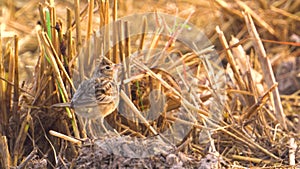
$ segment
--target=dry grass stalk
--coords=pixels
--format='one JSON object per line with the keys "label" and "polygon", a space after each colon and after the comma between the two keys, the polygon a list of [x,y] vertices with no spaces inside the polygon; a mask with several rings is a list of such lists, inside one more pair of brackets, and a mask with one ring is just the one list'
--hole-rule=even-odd
{"label": "dry grass stalk", "polygon": [[[129,60],[130,60],[130,56],[131,52],[130,45],[131,45],[130,43],[131,39],[129,35],[130,35],[129,24],[126,20],[124,23],[124,34],[125,38],[124,47],[124,54],[122,60],[121,58],[123,65],[123,69],[124,75],[123,75],[125,79],[127,79],[131,76],[130,73],[131,72]],[[130,97],[128,98],[132,98],[131,95],[131,88],[129,84],[127,85],[125,85],[125,93]]]}
{"label": "dry grass stalk", "polygon": [[9,153],[9,148],[7,140],[7,137],[6,136],[2,136],[2,135],[1,133],[0,142],[0,152],[2,157],[1,158],[1,165],[2,163],[1,167],[7,169],[8,167],[9,169],[12,163],[11,160],[10,151]]}
{"label": "dry grass stalk", "polygon": [[123,100],[124,99],[125,102],[137,116],[146,126],[154,135],[158,135],[158,133],[149,123],[136,107],[128,97],[124,91],[122,89],[120,95],[120,96]]}
{"label": "dry grass stalk", "polygon": [[55,131],[51,130],[50,129],[49,134],[50,134],[57,137],[67,141],[71,142],[80,146],[81,145],[81,141],[77,139],[71,137]]}
{"label": "dry grass stalk", "polygon": [[83,50],[79,52],[81,52],[81,54],[78,60],[79,61],[80,77],[80,81],[82,81],[86,78],[84,76],[86,72],[83,72],[84,68],[90,66],[91,64],[91,59],[93,54],[91,52],[91,44],[89,43],[94,43],[90,40],[93,33],[92,29],[93,27],[93,16],[94,4],[94,0],[91,0],[88,5],[88,16],[87,31],[85,45],[87,47],[86,50],[82,49],[80,50]]}
{"label": "dry grass stalk", "polygon": [[31,153],[27,156],[26,157],[26,158],[22,160],[22,161],[18,166],[19,168],[23,168],[27,166],[26,165],[31,161],[29,160],[32,160],[37,153],[37,148],[34,148]]}
{"label": "dry grass stalk", "polygon": [[[277,123],[277,119],[285,119],[285,117],[276,118],[272,113],[272,110],[268,108],[268,104],[274,100],[266,93],[262,92],[262,83],[255,77],[260,76],[259,71],[259,61],[255,58],[255,54],[250,52],[250,57],[246,56],[242,53],[243,49],[237,49],[241,51],[235,51],[242,43],[245,51],[249,52],[250,48],[249,39],[243,39],[239,42],[234,42],[230,46],[224,47],[226,52],[233,51],[232,65],[238,68],[230,78],[237,81],[235,76],[240,76],[245,88],[236,89],[239,84],[228,82],[229,89],[227,91],[228,98],[225,112],[222,117],[226,123],[218,123],[218,125],[211,121],[205,122],[214,124],[206,125],[200,122],[202,117],[192,116],[198,122],[189,121],[173,116],[172,111],[177,109],[180,99],[185,109],[198,112],[203,110],[203,118],[209,120],[206,116],[210,113],[205,104],[205,102],[211,98],[213,94],[202,94],[199,98],[193,96],[188,100],[182,100],[184,94],[176,87],[177,83],[172,77],[173,73],[179,73],[174,69],[177,68],[181,71],[193,66],[197,67],[196,77],[202,81],[200,60],[195,58],[199,55],[192,53],[182,53],[178,49],[178,53],[179,58],[170,66],[166,68],[169,74],[165,74],[164,70],[159,70],[152,68],[151,59],[151,51],[143,55],[142,51],[149,45],[151,50],[158,48],[167,39],[169,45],[175,36],[164,38],[161,25],[154,36],[152,36],[152,41],[147,42],[147,34],[145,33],[139,36],[140,42],[138,48],[131,48],[135,39],[126,39],[127,35],[126,22],[124,26],[107,28],[104,28],[105,39],[101,41],[102,45],[108,44],[112,40],[114,44],[111,58],[115,63],[119,63],[118,59],[125,61],[126,68],[131,66],[139,69],[142,73],[131,75],[128,70],[124,82],[130,90],[138,85],[138,94],[137,101],[132,99],[132,91],[127,91],[125,96],[129,98],[126,103],[131,105],[136,111],[135,115],[143,119],[143,110],[146,110],[136,102],[147,100],[147,94],[142,94],[142,92],[147,93],[147,90],[156,89],[161,89],[168,98],[172,98],[176,102],[174,107],[163,111],[162,114],[163,122],[157,121],[146,123],[146,119],[142,120],[146,124],[145,126],[139,125],[137,120],[135,125],[126,124],[117,114],[113,114],[117,116],[115,128],[119,135],[129,134],[136,137],[144,138],[153,132],[150,126],[157,132],[160,132],[162,128],[170,128],[175,135],[172,124],[176,122],[193,126],[191,133],[182,142],[180,149],[184,152],[193,152],[195,157],[202,157],[208,153],[203,147],[210,145],[199,143],[197,133],[201,130],[208,130],[213,132],[209,134],[210,139],[217,143],[209,146],[213,147],[216,145],[217,151],[222,152],[223,157],[227,158],[232,167],[237,165],[233,164],[237,161],[246,166],[250,163],[258,163],[252,165],[263,166],[271,166],[272,164],[280,162],[286,163],[289,161],[284,157],[289,146],[285,143],[291,138]],[[45,8],[49,8],[51,32],[51,42],[45,42],[44,34],[40,45],[40,49],[47,48],[46,50],[41,50],[40,56],[35,73],[36,77],[32,85],[34,86],[28,95],[28,101],[22,102],[25,97],[22,93],[25,90],[21,89],[19,95],[21,101],[19,104],[28,111],[33,118],[39,117],[54,112],[47,109],[43,110],[53,103],[61,100],[61,96],[56,87],[60,84],[64,85],[65,94],[62,95],[68,98],[72,95],[68,92],[73,88],[72,84],[73,72],[69,71],[74,68],[77,60],[75,56],[79,53],[83,46],[79,41],[83,39],[88,39],[93,27],[91,25],[86,32],[89,35],[83,38],[79,34],[76,34],[76,40],[72,39],[73,29],[76,25],[76,32],[84,30],[86,26],[80,27],[86,18],[92,18],[93,13],[90,6],[94,4],[86,4],[79,14],[79,0],[77,6],[79,15],[75,15],[75,20],[72,25],[71,9],[67,13],[67,20],[66,45],[67,51],[66,58],[62,58],[63,53],[59,48],[63,42],[59,31],[54,29],[56,22],[61,22],[57,19],[59,14],[51,1]],[[289,32],[298,32],[289,28],[285,28],[281,31],[278,27],[288,25],[292,28],[299,19],[295,13],[295,4],[300,3],[296,1],[282,1],[270,2],[271,8],[266,8],[266,3],[260,0],[260,6],[251,7],[251,17],[258,16],[255,22],[263,26],[261,31],[270,26],[269,32],[275,30],[276,36],[287,41]],[[8,44],[5,53],[9,61],[4,63],[9,63],[10,73],[6,73],[3,68],[4,62],[0,57],[0,101],[4,100],[5,105],[10,105],[1,107],[1,112],[6,116],[1,116],[6,123],[0,129],[7,131],[8,120],[11,115],[11,105],[16,105],[15,102],[10,102],[17,97],[12,95],[13,91],[17,89],[16,78],[17,73],[11,73],[16,66],[15,59],[16,54],[11,44]],[[225,34],[236,34],[238,38],[247,37],[247,28],[241,24],[237,25],[243,17],[241,12],[236,8],[248,9],[247,5],[239,1],[228,1],[216,0],[221,8],[214,8],[214,11],[226,10],[223,18],[217,18],[223,22],[227,22],[221,25],[222,29]],[[49,125],[47,121],[43,122],[47,131],[54,126],[60,125],[58,131],[65,133],[69,138],[73,135],[69,128],[69,119],[64,117],[64,120],[58,120],[59,122]],[[100,27],[103,28],[109,21],[109,5],[108,1],[100,1]],[[136,49],[139,51],[138,57],[145,57],[140,62],[145,65],[142,66],[136,63],[127,62],[128,56]],[[290,102],[288,106],[298,106],[298,101],[297,92],[293,95],[289,96],[282,96],[283,104],[286,105],[285,101]],[[23,150],[26,149],[24,139],[26,132],[18,131],[13,137],[17,138],[17,142]],[[266,47],[274,45],[292,45],[297,46],[297,43],[258,39],[265,42]],[[40,5],[41,25],[45,32],[48,30],[46,21],[44,6]],[[279,14],[289,18],[287,19],[278,18],[271,22],[263,15],[268,15],[271,10],[272,15]],[[54,54],[54,58],[50,58],[56,66],[58,70],[52,70],[52,66],[42,57]],[[200,93],[204,91],[212,91],[211,87],[199,84],[196,93]],[[25,27],[14,28],[21,24],[10,21],[7,25],[19,31],[25,32],[29,29],[19,30]],[[114,22],[117,18],[117,5],[115,0],[112,17]],[[179,77],[180,81],[184,84],[184,88],[188,88],[187,79],[184,75]],[[286,120],[287,126],[297,130],[297,126],[292,121]],[[297,155],[291,153],[290,164],[299,159]],[[208,2],[203,3],[195,1],[196,7],[203,6],[208,7]],[[24,158],[21,153],[15,152],[14,160]],[[145,18],[143,22],[143,32],[147,32],[147,22]],[[168,46],[167,50],[176,53],[176,49]],[[262,38],[266,38],[270,39],[270,35],[262,34]],[[62,83],[56,83],[58,73]],[[7,166],[9,158],[5,158],[6,162],[1,163]],[[22,123],[21,128],[25,128],[29,125]],[[26,157],[31,158],[31,154],[25,151],[24,155],[30,154]],[[275,83],[272,84],[268,89],[273,89]],[[9,7],[12,11],[19,8]],[[23,122],[32,123],[24,118]],[[141,86],[144,80],[146,87]],[[101,46],[101,50],[109,48]],[[221,54],[220,58],[224,58],[225,54]],[[70,144],[72,148],[76,151],[73,144]],[[21,12],[14,16],[21,16]],[[146,101],[143,106],[148,107]],[[113,35],[110,41],[109,34]],[[261,8],[270,9],[262,11]],[[247,58],[244,60],[238,62],[242,58]],[[55,115],[50,118],[55,120]],[[236,6],[233,2],[239,2]],[[269,23],[264,27],[263,23]],[[298,144],[297,138],[294,144]],[[43,132],[36,132],[40,135]],[[8,152],[8,146],[3,146],[7,149]],[[26,113],[23,117],[27,118]],[[137,4],[137,1],[131,5]],[[38,142],[39,139],[33,139]],[[14,11],[9,14],[13,15]],[[274,54],[271,52],[270,57]],[[26,134],[30,135],[31,131]],[[46,151],[42,150],[41,154]],[[20,166],[24,165],[23,161]],[[198,14],[196,18],[200,18]],[[289,21],[297,21],[294,23]],[[274,26],[278,22],[278,26]],[[232,25],[236,25],[233,29]],[[230,32],[234,29],[234,33]],[[272,99],[269,101],[264,99]],[[214,6],[214,3],[209,4]],[[112,30],[113,33],[108,33]],[[29,96],[34,94],[34,97]],[[7,74],[9,76],[6,80]],[[151,85],[152,82],[156,84]],[[53,146],[58,147],[58,145]]]}
{"label": "dry grass stalk", "polygon": [[[51,43],[46,33],[42,32],[40,36],[42,37],[43,42],[48,58],[49,56],[50,63],[53,69],[58,83],[58,87],[59,89],[62,93],[62,98],[64,102],[69,102],[68,95],[68,94],[65,88],[65,85],[62,79],[60,72],[60,70],[64,70],[64,74],[68,77],[68,75],[59,59],[56,52]],[[72,118],[73,122],[72,123],[75,135],[76,138],[80,138],[79,133],[77,126],[75,115],[75,113],[68,108],[66,108],[67,111],[70,118]],[[71,80],[69,79],[71,78],[66,78],[68,79],[70,84],[73,84]],[[72,85],[73,89],[75,87]]]}
{"label": "dry grass stalk", "polygon": [[72,36],[72,16],[71,9],[67,8],[67,28],[66,26],[67,30],[66,32],[67,46],[66,44],[67,52],[68,60],[67,60],[69,64],[68,67],[69,72],[68,73],[70,74],[71,67],[69,66],[72,66],[73,68],[73,66],[72,62],[71,62],[74,57],[73,43]]}
{"label": "dry grass stalk", "polygon": [[89,2],[88,13],[88,25],[86,38],[86,42],[89,42],[90,38],[90,37],[92,34],[92,28],[93,24],[92,26],[93,16],[94,4],[94,0],[90,0]]}
{"label": "dry grass stalk", "polygon": [[[118,53],[119,55],[115,57],[119,57],[120,63],[124,64],[125,67],[126,63],[125,55],[124,51],[125,51],[123,43],[124,37],[123,21],[119,20],[120,21],[117,21],[115,25],[116,25],[117,29],[117,36],[118,40],[117,38],[118,46],[117,44],[118,48]],[[125,68],[124,66],[123,70]],[[117,60],[116,58],[115,60]]]}
{"label": "dry grass stalk", "polygon": [[[165,53],[167,50],[169,48],[175,43],[179,35],[182,31],[184,27],[185,24],[186,26],[189,21],[191,17],[194,12],[194,10],[190,12],[188,16],[180,26],[176,26],[174,31],[169,38],[166,44],[165,43],[165,47],[162,49],[161,54],[155,62],[154,64],[153,62],[153,66],[155,66],[159,63],[163,63],[165,60],[167,56]],[[164,27],[168,28],[167,22],[166,24],[164,19],[162,25],[164,25]]]}
{"label": "dry grass stalk", "polygon": [[[40,36],[41,36],[42,41],[45,48],[46,53],[49,59],[50,63],[54,70],[55,75],[58,80],[59,87],[61,88],[63,94],[64,100],[65,102],[69,102],[67,91],[66,92],[65,86],[62,79],[61,75],[60,70],[64,70],[63,72],[68,76],[61,62],[57,62],[59,59],[55,50],[46,33],[42,32],[41,32]],[[68,78],[70,81],[70,82],[72,81]]]}
{"label": "dry grass stalk", "polygon": [[[3,58],[2,47],[0,49],[0,82],[0,102],[3,103],[5,104],[3,105],[7,105],[6,96],[6,90],[7,88],[4,81],[1,79],[4,79],[5,72],[4,71],[4,62]],[[0,128],[0,132],[3,133],[6,129],[5,125],[6,126],[8,125],[9,113],[6,106],[1,106],[1,124],[3,124]],[[2,46],[2,35],[0,30],[0,46]]]}
{"label": "dry grass stalk", "polygon": [[[8,70],[9,70],[8,74],[7,79],[9,82],[13,82],[14,74],[14,59],[13,50],[10,43],[7,46],[7,50],[6,48],[7,53],[5,54],[7,54],[9,58],[9,62],[8,63],[9,67]],[[10,110],[10,103],[12,90],[12,86],[11,85],[7,85],[7,89],[5,94],[7,99],[8,106],[8,110]]]}
{"label": "dry grass stalk", "polygon": [[277,84],[274,85],[259,98],[257,102],[247,109],[246,112],[244,112],[240,118],[241,121],[247,121],[245,120],[250,119],[250,117],[254,115],[254,113],[258,113],[258,111],[261,107],[262,105],[266,104],[266,103],[269,98],[267,97],[269,97],[271,92],[277,87]]}
{"label": "dry grass stalk", "polygon": [[149,50],[147,54],[145,55],[144,60],[146,62],[148,62],[150,58],[152,51],[156,49],[159,41],[161,37],[161,34],[163,30],[164,29],[160,26],[161,27],[157,30],[156,31],[152,38],[149,48]]}
{"label": "dry grass stalk", "polygon": [[81,32],[81,28],[80,19],[81,19],[80,15],[79,0],[74,0],[74,5],[75,17],[76,33],[76,47],[77,51],[80,51],[82,44],[82,42],[81,37],[82,39]]}
{"label": "dry grass stalk", "polygon": [[13,166],[17,166],[18,165],[18,161],[21,157],[22,156],[22,152],[25,140],[27,136],[29,127],[29,124],[32,123],[32,119],[30,114],[27,114],[24,120],[24,121],[21,122],[21,126],[14,145],[15,145],[13,152],[13,160],[12,164]]}
{"label": "dry grass stalk", "polygon": [[247,4],[239,0],[235,0],[235,3],[236,1],[238,5],[243,8],[243,10],[250,14],[256,21],[257,23],[258,24],[263,27],[267,30],[268,30],[269,33],[276,36],[275,31],[272,27],[268,24],[255,12],[248,6],[246,5]]}
{"label": "dry grass stalk", "polygon": [[234,9],[232,9],[228,3],[222,0],[216,0],[216,3],[221,6],[221,7],[225,9],[226,12],[237,16],[240,18],[244,18],[243,17],[242,13],[238,10]]}
{"label": "dry grass stalk", "polygon": [[290,137],[289,144],[289,165],[293,166],[294,165],[296,164],[296,156],[297,142],[296,144],[295,139],[293,136],[291,139]]}
{"label": "dry grass stalk", "polygon": [[[250,14],[246,12],[245,17],[245,19],[248,29],[250,36],[254,39],[253,44],[256,50],[258,57],[259,61],[260,61],[263,72],[265,79],[265,81],[269,88],[271,88],[276,82],[274,75],[274,73],[271,66],[270,61],[266,56],[266,52],[263,45],[261,41],[258,33],[255,27],[252,19]],[[278,88],[276,86],[275,90],[272,91],[274,102],[273,104],[275,108],[275,114],[277,118],[280,122],[283,128],[287,129],[285,114],[284,114],[279,94]]]}
{"label": "dry grass stalk", "polygon": [[[241,90],[246,90],[246,86],[245,86],[244,82],[241,77],[236,66],[236,64],[233,58],[232,52],[230,50],[226,50],[226,57],[230,65],[232,70],[233,70],[233,72],[235,79],[239,86]],[[224,49],[229,49],[229,46],[223,32],[221,31],[219,27],[216,27],[216,30],[219,35],[219,39],[220,39]]]}
{"label": "dry grass stalk", "polygon": [[231,136],[232,137],[236,138],[235,139],[240,141],[247,145],[251,148],[254,149],[258,149],[265,153],[267,155],[277,160],[281,160],[281,159],[266,149],[260,145],[258,144],[250,138],[249,138],[243,133],[242,133],[236,129],[234,129],[234,128],[230,126],[229,128],[234,131],[234,133],[229,131],[224,128],[219,128],[221,131]]}
{"label": "dry grass stalk", "polygon": [[138,54],[140,54],[140,53],[143,49],[145,41],[145,37],[147,30],[147,26],[148,26],[147,22],[147,18],[145,17],[143,17],[142,27],[141,32],[142,32],[139,45],[138,50]]}
{"label": "dry grass stalk", "polygon": [[46,23],[44,9],[43,5],[40,3],[39,2],[38,10],[39,8],[39,12],[41,23],[40,23],[42,27],[42,29],[43,27],[45,32],[46,30]]}
{"label": "dry grass stalk", "polygon": [[120,62],[120,56],[119,58],[117,54],[118,46],[118,32],[117,34],[118,30],[118,27],[116,23],[117,21],[117,4],[116,0],[114,1],[113,14],[113,20],[114,24],[112,24],[112,40],[113,44],[112,51],[113,60],[112,61],[117,64],[121,63]]}
{"label": "dry grass stalk", "polygon": [[232,157],[233,159],[245,161],[249,162],[253,163],[251,162],[259,164],[263,163],[264,164],[268,164],[273,163],[269,160],[267,160],[256,158],[248,157],[236,155],[232,155]]}
{"label": "dry grass stalk", "polygon": [[121,135],[119,136],[126,135],[126,133],[130,133],[133,135],[131,136],[136,136],[140,138],[146,138],[144,135],[139,132],[135,132],[137,131],[131,129],[128,125],[124,125],[123,123],[117,122],[116,124],[120,127],[122,131],[117,134]]}
{"label": "dry grass stalk", "polygon": [[57,35],[57,29],[56,31],[57,25],[56,27],[57,22],[56,17],[56,11],[54,6],[55,5],[51,3],[48,8],[50,12],[51,24],[51,39],[53,46],[55,50],[55,52],[56,50],[58,54],[60,57],[60,50],[58,50],[59,47]]}
{"label": "dry grass stalk", "polygon": [[18,112],[19,102],[19,83],[19,60],[18,49],[19,51],[18,43],[19,45],[18,40],[19,42],[17,35],[15,35],[14,38],[14,69],[13,74],[14,72],[13,78],[14,76],[13,81],[14,85],[13,96],[12,100],[13,100],[11,111],[13,115],[14,120],[18,123],[19,123],[20,119],[20,113]]}
{"label": "dry grass stalk", "polygon": [[[104,30],[104,34],[103,49],[108,52],[104,54],[107,55],[105,56],[111,60],[113,60],[111,57],[110,44],[110,22],[109,1],[105,0],[104,3],[102,0],[102,5],[104,9],[103,12],[104,18],[104,22],[102,21]],[[101,26],[101,21],[100,24]],[[113,59],[115,60],[117,59]]]}
{"label": "dry grass stalk", "polygon": [[134,62],[138,68],[144,71],[148,74],[153,78],[158,80],[162,85],[173,93],[174,97],[178,99],[180,98],[181,100],[182,105],[186,106],[187,108],[191,108],[191,109],[196,111],[202,115],[207,116],[208,116],[209,113],[204,110],[201,110],[196,107],[183,97],[180,93],[164,80],[159,76],[151,70],[146,66],[139,62],[135,60],[133,60],[133,64]]}
{"label": "dry grass stalk", "polygon": [[270,9],[274,11],[290,18],[299,22],[300,22],[300,17],[296,15],[290,13],[284,10],[277,8],[273,6],[271,6]]}

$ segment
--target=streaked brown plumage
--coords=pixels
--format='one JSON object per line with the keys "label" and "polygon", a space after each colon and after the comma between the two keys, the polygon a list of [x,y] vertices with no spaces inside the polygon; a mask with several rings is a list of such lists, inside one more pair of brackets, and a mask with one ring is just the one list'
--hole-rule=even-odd
{"label": "streaked brown plumage", "polygon": [[99,64],[93,73],[92,78],[84,81],[80,84],[77,90],[72,98],[71,103],[58,104],[54,107],[63,107],[63,105],[68,106],[74,109],[76,114],[89,120],[93,120],[100,119],[100,124],[103,129],[107,132],[107,130],[104,125],[104,118],[108,115],[112,113],[116,108],[118,106],[119,100],[118,88],[116,80],[117,65],[113,63],[103,56]]}

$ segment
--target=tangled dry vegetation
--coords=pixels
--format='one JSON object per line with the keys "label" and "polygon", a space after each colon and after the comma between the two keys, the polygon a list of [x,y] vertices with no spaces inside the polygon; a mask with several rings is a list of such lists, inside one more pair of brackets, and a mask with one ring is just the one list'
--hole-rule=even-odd
{"label": "tangled dry vegetation", "polygon": [[[243,1],[237,0],[163,1],[99,1],[95,0],[85,1],[52,0],[46,1],[33,0],[29,2],[5,0],[0,2],[1,21],[0,76],[0,164],[1,168],[187,168],[245,168],[249,167],[272,168],[300,168],[299,137],[299,89],[300,23],[300,1],[288,0],[267,0]],[[90,137],[82,119],[72,109],[51,107],[56,103],[69,102],[80,82],[89,77],[97,62],[97,57],[104,55],[114,62],[123,64],[119,76],[121,100],[118,109],[105,119],[112,129],[110,134],[103,134],[94,122],[92,127],[99,136],[93,141],[85,139]],[[123,16],[146,12],[154,12],[143,16],[138,15],[117,20]],[[184,19],[174,19],[175,15]]]}

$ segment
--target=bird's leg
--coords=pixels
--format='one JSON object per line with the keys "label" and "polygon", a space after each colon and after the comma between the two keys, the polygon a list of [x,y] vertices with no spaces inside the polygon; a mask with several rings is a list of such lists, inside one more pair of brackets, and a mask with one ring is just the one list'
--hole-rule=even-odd
{"label": "bird's leg", "polygon": [[86,138],[87,136],[87,127],[88,119],[85,118],[81,120],[83,120],[83,132],[85,136]]}
{"label": "bird's leg", "polygon": [[104,117],[101,117],[100,120],[100,124],[101,126],[104,130],[107,135],[108,133],[108,131],[104,125]]}
{"label": "bird's leg", "polygon": [[92,127],[91,119],[88,119],[88,129],[92,138],[92,139],[96,139],[96,135],[95,137]]}

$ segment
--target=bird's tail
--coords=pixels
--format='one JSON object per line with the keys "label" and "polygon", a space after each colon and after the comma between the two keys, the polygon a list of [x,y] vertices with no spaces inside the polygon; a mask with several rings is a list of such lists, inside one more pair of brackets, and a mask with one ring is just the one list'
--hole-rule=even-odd
{"label": "bird's tail", "polygon": [[57,103],[50,106],[53,107],[58,108],[63,107],[71,107],[71,104],[68,102],[64,103]]}

